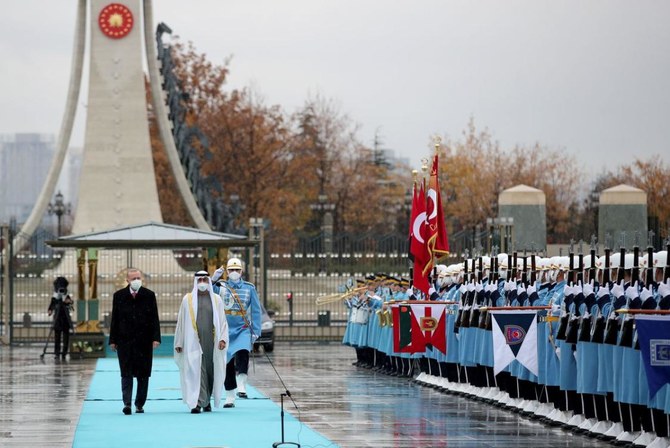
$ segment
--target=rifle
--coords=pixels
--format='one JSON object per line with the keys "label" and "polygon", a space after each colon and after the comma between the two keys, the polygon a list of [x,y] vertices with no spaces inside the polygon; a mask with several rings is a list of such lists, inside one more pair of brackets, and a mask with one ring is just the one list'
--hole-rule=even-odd
{"label": "rifle", "polygon": [[[609,317],[605,332],[604,343],[612,345],[617,345],[618,334],[620,326],[618,319]],[[622,245],[620,249],[620,261],[617,276],[617,283],[622,283],[625,279],[625,257],[626,253],[625,242],[625,232],[622,236]],[[610,317],[615,311],[613,308],[610,314]]]}
{"label": "rifle", "polygon": [[[667,261],[667,258],[666,261],[666,266],[664,270],[664,274],[663,278],[666,283],[669,278],[670,280],[670,265]],[[670,236],[666,241],[666,252],[670,254]]]}
{"label": "rifle", "polygon": [[517,257],[518,255],[516,251],[513,251],[512,260],[512,265],[508,268],[511,269],[511,278],[508,280],[516,280],[517,270],[517,261],[518,261]]}
{"label": "rifle", "polygon": [[[479,256],[478,261],[478,267],[477,280],[478,282],[482,282],[483,276],[483,257],[481,256]],[[474,265],[474,261],[473,259],[473,263]]]}
{"label": "rifle", "polygon": [[531,268],[530,283],[531,285],[535,285],[537,280],[536,265],[536,256],[532,254],[531,259]]}
{"label": "rifle", "polygon": [[631,276],[631,285],[635,285],[636,282],[639,282],[639,278],[640,270],[639,264],[640,248],[638,244],[638,234],[636,231],[635,238],[635,243],[633,249],[633,266]]}
{"label": "rifle", "polygon": [[[454,323],[454,333],[458,333],[462,323],[463,319],[463,309],[466,304],[467,290],[460,298],[460,303],[457,316]],[[467,261],[468,252],[466,248],[464,263],[464,271],[463,284],[468,284],[468,259]]]}
{"label": "rifle", "polygon": [[522,270],[521,281],[524,287],[528,286],[527,265],[527,257],[524,249],[524,254],[522,262]]}
{"label": "rifle", "polygon": [[605,255],[604,266],[602,284],[608,286],[609,288],[610,280],[610,271],[611,265],[610,258],[611,250],[608,246],[604,249]]}
{"label": "rifle", "polygon": [[647,248],[647,266],[645,284],[649,288],[654,282],[654,275],[653,256],[654,250],[651,244]]}
{"label": "rifle", "polygon": [[584,268],[583,257],[582,242],[580,239],[578,258],[577,284],[583,284],[583,274]]}
{"label": "rifle", "polygon": [[567,284],[571,286],[573,285],[575,280],[574,263],[574,245],[573,247],[574,241],[572,240],[570,241],[569,256],[568,254],[569,260],[569,267],[567,280]]}
{"label": "rifle", "polygon": [[596,249],[595,245],[596,241],[595,236],[592,235],[591,242],[591,247],[590,251],[591,259],[591,265],[589,268],[589,281],[593,281],[593,282],[595,286],[596,280]]}
{"label": "rifle", "polygon": [[[605,339],[605,331],[607,326],[606,317],[600,313],[600,306],[599,309],[599,314],[596,320],[591,337],[591,342],[596,343],[603,343]],[[609,248],[607,243],[609,238],[607,236],[604,250],[605,254],[604,266],[602,283],[602,287],[610,287],[610,255],[611,249]]]}

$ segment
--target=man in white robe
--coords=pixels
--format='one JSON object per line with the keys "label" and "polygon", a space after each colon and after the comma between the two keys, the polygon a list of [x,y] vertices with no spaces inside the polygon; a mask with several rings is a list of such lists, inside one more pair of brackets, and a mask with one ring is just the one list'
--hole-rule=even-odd
{"label": "man in white robe", "polygon": [[210,397],[214,397],[214,406],[219,408],[226,372],[227,350],[229,339],[227,320],[221,297],[213,292],[210,277],[206,271],[199,271],[195,274],[193,290],[184,296],[178,316],[174,339],[175,361],[179,368],[182,398],[193,413],[200,413],[202,408],[205,412],[211,412]]}

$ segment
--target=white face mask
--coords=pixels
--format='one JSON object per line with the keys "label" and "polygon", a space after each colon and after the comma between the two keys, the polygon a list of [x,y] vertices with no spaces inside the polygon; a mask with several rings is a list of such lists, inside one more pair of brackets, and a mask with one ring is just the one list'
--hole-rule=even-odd
{"label": "white face mask", "polygon": [[499,278],[505,280],[507,277],[507,270],[505,269],[499,269]]}
{"label": "white face mask", "polygon": [[208,284],[206,283],[198,283],[197,286],[198,290],[202,292],[207,291],[208,288]]}
{"label": "white face mask", "polygon": [[130,283],[131,289],[132,289],[137,292],[142,285],[142,280],[136,279],[137,280],[132,280]]}
{"label": "white face mask", "polygon": [[241,273],[236,271],[233,271],[228,274],[228,277],[231,281],[236,282],[241,278]]}

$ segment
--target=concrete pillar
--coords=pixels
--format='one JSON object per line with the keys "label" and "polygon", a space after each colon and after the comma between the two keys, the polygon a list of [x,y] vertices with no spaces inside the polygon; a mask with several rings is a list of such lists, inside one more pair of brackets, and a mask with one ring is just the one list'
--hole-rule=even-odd
{"label": "concrete pillar", "polygon": [[[599,200],[598,237],[600,242],[608,245],[614,249],[620,248],[622,244],[628,249],[632,249],[636,241],[636,231],[638,235],[637,241],[640,246],[645,246],[647,241],[647,195],[643,190],[624,184],[622,184],[602,191]],[[622,239],[622,232],[625,233],[625,243]],[[608,234],[611,240],[606,240]]]}
{"label": "concrete pillar", "polygon": [[79,192],[79,199],[72,231],[74,234],[97,231],[149,222],[162,222],[153,164],[148,125],[142,43],[143,32],[141,0],[125,0],[121,3],[111,3],[107,0],[90,0],[89,87],[86,112],[87,116]]}
{"label": "concrete pillar", "polygon": [[509,221],[509,217],[513,219],[511,226],[512,236],[512,246],[507,249],[510,253],[514,248],[518,251],[544,251],[546,247],[546,201],[544,192],[538,189],[524,185],[518,185],[501,192],[498,199],[498,213],[499,221]]}

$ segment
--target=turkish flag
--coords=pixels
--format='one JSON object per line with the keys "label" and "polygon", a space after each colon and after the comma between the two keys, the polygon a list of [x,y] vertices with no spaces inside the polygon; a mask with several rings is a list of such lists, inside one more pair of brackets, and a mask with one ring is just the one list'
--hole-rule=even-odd
{"label": "turkish flag", "polygon": [[423,272],[426,265],[430,259],[427,245],[426,244],[426,203],[423,182],[421,182],[418,191],[415,183],[410,225],[410,258],[414,261],[413,278],[413,286],[428,294],[429,284],[427,277]]}
{"label": "turkish flag", "polygon": [[432,166],[426,198],[427,203],[426,208],[427,215],[426,220],[426,230],[427,248],[429,263],[423,267],[423,274],[428,275],[433,265],[433,260],[435,256],[443,255],[449,253],[449,247],[441,199],[438,176],[438,154],[435,154]]}

